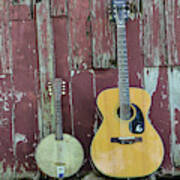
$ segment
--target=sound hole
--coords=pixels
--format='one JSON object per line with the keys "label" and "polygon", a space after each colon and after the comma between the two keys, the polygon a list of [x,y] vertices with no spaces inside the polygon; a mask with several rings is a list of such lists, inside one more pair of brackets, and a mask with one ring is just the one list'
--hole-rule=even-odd
{"label": "sound hole", "polygon": [[[131,106],[130,109],[131,107],[130,112],[130,120],[133,116],[134,112]],[[120,106],[117,110],[118,117],[121,118],[120,113]]]}

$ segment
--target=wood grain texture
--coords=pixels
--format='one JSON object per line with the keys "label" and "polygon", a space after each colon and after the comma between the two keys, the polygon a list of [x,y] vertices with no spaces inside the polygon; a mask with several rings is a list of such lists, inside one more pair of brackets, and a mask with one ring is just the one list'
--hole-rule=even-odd
{"label": "wood grain texture", "polygon": [[40,82],[39,80],[40,90],[40,98],[38,102],[38,107],[39,125],[40,131],[42,136],[48,135],[51,132],[55,131],[55,120],[54,105],[53,96],[51,99],[48,95],[47,88],[48,81],[53,81],[55,74],[55,69],[54,48],[54,42],[52,26],[50,16],[50,7],[49,0],[46,0],[36,5],[36,13],[37,41],[39,70],[39,74]]}
{"label": "wood grain texture", "polygon": [[172,139],[170,138],[172,134],[170,116],[171,116],[169,108],[169,98],[168,100],[169,93],[168,80],[167,82],[168,76],[168,69],[166,68],[162,68],[158,67],[156,68],[146,68],[144,69],[145,89],[150,95],[152,99],[152,104],[150,110],[149,117],[153,125],[160,135],[161,136],[164,143],[165,151],[165,158],[163,164],[162,169],[171,170],[173,166],[171,157],[172,157],[171,147]]}
{"label": "wood grain texture", "polygon": [[[38,134],[37,105],[37,87],[38,83],[37,79],[37,58],[35,40],[35,33],[33,25],[33,22],[27,21],[22,24],[19,20],[12,23],[12,42],[13,48],[12,52],[13,58],[13,80],[14,86],[13,88],[15,96],[14,111],[15,115],[14,120],[14,125],[13,129],[14,133],[14,149],[16,153],[15,156],[17,163],[16,171],[20,172],[23,167],[26,170],[33,171],[37,169],[34,163],[31,163],[34,161],[32,155],[35,149],[34,147],[36,146],[38,138]],[[26,38],[26,41],[23,40]],[[23,115],[26,114],[26,116]]]}
{"label": "wood grain texture", "polygon": [[90,31],[89,16],[90,18],[90,5],[89,1],[79,1],[69,0],[68,3],[68,16],[69,20],[68,23],[69,43],[69,47],[70,55],[69,53],[70,63],[71,69],[80,70],[85,70],[91,68],[92,59],[91,56],[91,37],[89,33]]}
{"label": "wood grain texture", "polygon": [[67,5],[68,1],[66,0],[52,0],[50,1],[51,5],[51,15],[52,17],[56,17],[67,16],[68,9],[67,11]]}
{"label": "wood grain texture", "polygon": [[91,14],[90,18],[92,26],[91,28],[92,34],[92,47],[93,67],[97,69],[100,68],[110,68],[114,67],[116,63],[115,56],[116,51],[115,40],[116,39],[115,34],[115,24],[110,22],[109,18],[110,16],[108,13],[108,8],[110,5],[110,1],[105,0],[97,1],[99,0],[95,0],[91,1]]}
{"label": "wood grain texture", "polygon": [[[18,0],[17,3],[11,4],[11,1],[3,0],[0,3],[0,70],[1,76],[0,87],[3,93],[11,91],[15,86],[14,97],[14,101],[7,95],[10,111],[6,113],[1,111],[4,115],[9,120],[5,121],[1,117],[2,125],[2,133],[11,140],[5,142],[3,136],[1,141],[5,144],[0,148],[0,152],[4,155],[0,159],[0,168],[4,179],[23,177],[34,177],[36,173],[33,153],[34,147],[37,143],[37,134],[43,134],[41,120],[37,123],[37,116],[36,101],[39,101],[39,76],[42,72],[43,79],[41,75],[42,89],[46,115],[45,120],[49,120],[49,98],[47,98],[46,82],[51,79],[53,70],[47,57],[50,53],[50,59],[55,57],[56,63],[56,76],[64,78],[68,83],[68,92],[67,96],[63,98],[63,113],[65,118],[64,127],[65,132],[72,134],[80,139],[85,149],[85,163],[80,173],[91,170],[89,152],[89,146],[100,122],[97,116],[95,102],[97,94],[106,88],[117,87],[117,69],[108,64],[109,60],[114,60],[115,56],[115,32],[108,20],[108,16],[106,7],[110,1],[86,0],[78,0],[74,1],[64,0],[59,0],[51,1],[51,7],[44,6],[45,1],[38,2],[37,16],[38,20],[33,21],[30,15],[29,0]],[[161,0],[143,1],[143,15],[135,20],[129,20],[127,23],[127,32],[128,52],[130,76],[130,86],[137,87],[144,87],[148,91],[152,98],[152,105],[149,114],[151,121],[163,139],[165,146],[165,159],[162,165],[161,172],[162,175],[168,174],[175,175],[180,174],[179,168],[174,168],[180,166],[180,132],[179,105],[178,100],[179,94],[178,87],[179,81],[180,37],[179,25],[180,15],[180,0]],[[54,129],[48,124],[45,128],[47,134]],[[22,110],[27,113],[27,117],[23,117]],[[50,14],[54,23],[49,25],[50,20]],[[49,44],[52,48],[53,43],[55,50],[49,49]],[[67,12],[63,10],[67,4]],[[34,37],[39,33],[39,39]],[[1,110],[4,106],[1,101]],[[37,25],[39,30],[34,29]],[[40,112],[39,119],[42,118]],[[40,63],[44,66],[39,67]],[[18,156],[18,162],[15,160]],[[4,82],[7,86],[5,89]],[[99,69],[102,67],[107,69]],[[54,39],[54,43],[51,40]]]}
{"label": "wood grain texture", "polygon": [[143,3],[143,13],[141,25],[141,33],[142,47],[144,51],[144,62],[145,66],[164,66],[168,65],[168,63],[166,57],[166,45],[165,47],[166,39],[165,19],[164,8],[164,0],[158,0],[160,1],[153,0],[152,1],[148,1],[145,3]]}

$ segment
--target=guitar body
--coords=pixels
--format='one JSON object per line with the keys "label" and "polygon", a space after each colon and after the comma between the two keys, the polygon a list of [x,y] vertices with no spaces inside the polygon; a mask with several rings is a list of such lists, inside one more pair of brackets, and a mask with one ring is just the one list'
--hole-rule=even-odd
{"label": "guitar body", "polygon": [[[144,119],[144,129],[143,133],[137,134],[132,133],[130,130],[129,124],[133,121],[137,115],[136,110],[133,106],[133,114],[130,120],[123,120],[119,118],[117,111],[119,107],[119,89],[117,88],[103,90],[99,95],[97,99],[97,105],[103,116],[103,121],[92,142],[91,149],[91,157],[94,164],[97,169],[103,174],[110,177],[121,178],[125,178],[140,177],[145,176],[151,174],[157,170],[161,164],[163,160],[164,153],[163,144],[160,137],[156,131],[147,119],[147,115],[149,108],[151,104],[151,99],[149,95],[145,90],[138,88],[130,88],[130,101],[131,105],[134,104],[139,108]],[[114,137],[122,137],[120,138],[132,137],[141,138],[141,141],[130,144],[116,143],[110,141]]]}
{"label": "guitar body", "polygon": [[42,140],[38,146],[36,151],[35,158],[39,168],[41,169],[41,171],[51,177],[58,178],[57,172],[57,168],[59,167],[64,168],[64,177],[69,177],[75,174],[80,168],[82,166],[84,155],[83,149],[80,143],[72,136],[68,134],[63,134],[63,140],[56,140],[55,135],[56,134],[50,134]]}

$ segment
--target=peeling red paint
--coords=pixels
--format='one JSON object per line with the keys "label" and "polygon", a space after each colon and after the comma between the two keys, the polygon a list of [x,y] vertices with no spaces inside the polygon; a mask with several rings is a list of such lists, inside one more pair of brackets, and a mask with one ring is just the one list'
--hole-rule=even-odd
{"label": "peeling red paint", "polygon": [[10,20],[15,21],[21,21],[25,20],[25,21],[33,19],[31,17],[31,10],[29,6],[25,5],[18,5],[12,6],[14,5],[10,5],[9,10],[9,16]]}
{"label": "peeling red paint", "polygon": [[[14,156],[13,143],[12,130],[11,132],[12,126],[12,115],[13,111],[12,107],[14,102],[13,101],[13,93],[11,89],[12,89],[11,78],[9,74],[0,74],[0,148],[0,161],[3,162],[3,167],[5,172],[7,166],[13,167],[15,162]],[[7,108],[4,107],[6,106]]]}
{"label": "peeling red paint", "polygon": [[27,21],[22,23],[18,21],[12,23],[12,38],[13,52],[12,50],[13,58],[13,76],[15,103],[15,109],[14,111],[15,115],[14,124],[14,128],[15,134],[18,133],[23,134],[27,138],[27,142],[22,142],[15,144],[16,160],[18,164],[16,171],[18,172],[18,170],[24,163],[28,164],[27,166],[33,171],[35,170],[34,165],[35,167],[35,160],[32,164],[32,157],[27,157],[36,150],[34,144],[37,144],[38,131],[37,114],[37,104],[36,83],[37,81],[35,77],[35,73],[37,70],[37,66],[35,46],[35,33],[33,23],[32,21]]}
{"label": "peeling red paint", "polygon": [[70,46],[72,52],[71,56],[72,60],[72,68],[75,69],[84,69],[91,68],[91,40],[89,35],[87,35],[87,27],[86,25],[88,21],[90,14],[90,6],[89,1],[78,1],[70,0],[68,1],[69,19],[69,37],[71,41],[71,48]]}
{"label": "peeling red paint", "polygon": [[67,11],[66,2],[65,0],[51,0],[51,16],[55,17],[66,16],[67,15]]}
{"label": "peeling red paint", "polygon": [[[25,172],[37,171],[34,157],[35,148],[37,145],[39,136],[38,111],[37,102],[40,96],[39,92],[40,84],[39,86],[40,67],[44,74],[41,80],[44,84],[43,99],[47,104],[47,81],[53,78],[52,69],[49,71],[49,61],[55,57],[56,71],[55,77],[59,77],[67,81],[67,95],[63,97],[63,128],[65,133],[71,133],[81,141],[85,151],[85,163],[82,169],[86,171],[91,170],[89,149],[94,132],[94,127],[96,123],[96,96],[104,89],[113,87],[117,87],[118,77],[117,67],[113,69],[109,62],[115,60],[115,40],[115,26],[109,22],[109,18],[107,10],[110,0],[77,1],[51,0],[51,9],[41,2],[36,5],[36,18],[31,19],[30,5],[13,5],[4,1],[0,5],[0,44],[0,89],[1,91],[0,98],[4,98],[3,93],[7,94],[6,105],[0,100],[0,136],[2,145],[0,149],[0,159],[5,174],[10,166],[13,175],[13,167],[19,175]],[[180,34],[179,1],[163,0],[158,1],[147,1],[143,6],[143,17],[133,20],[127,21],[127,40],[129,67],[130,86],[145,87],[149,83],[154,88],[152,92],[152,105],[148,116],[162,138],[165,146],[165,157],[162,167],[164,174],[175,171],[180,174],[180,169],[174,169],[173,158],[174,149],[173,132],[176,139],[175,145],[180,145],[180,134],[179,130],[180,126],[179,111],[177,107],[173,110],[175,117],[171,115],[171,100],[169,76],[170,66],[173,70],[179,64],[180,54]],[[154,73],[158,74],[150,83],[148,78]],[[49,20],[50,14],[53,27],[53,31],[50,30],[51,26]],[[54,45],[54,52],[48,50]],[[50,39],[52,35],[54,39],[54,44]],[[43,67],[39,63],[43,61]],[[51,128],[50,124],[45,128]],[[47,113],[50,111],[46,109]]]}
{"label": "peeling red paint", "polygon": [[173,166],[171,158],[171,148],[170,150],[171,144],[171,123],[170,119],[169,102],[168,98],[163,98],[162,94],[164,94],[168,96],[169,95],[168,91],[169,91],[168,87],[168,83],[167,78],[168,80],[168,75],[167,68],[159,68],[159,73],[157,86],[155,91],[153,94],[152,99],[152,103],[150,108],[149,117],[156,130],[157,130],[163,141],[165,149],[165,156],[163,164],[163,166],[161,166],[167,170],[171,170]]}

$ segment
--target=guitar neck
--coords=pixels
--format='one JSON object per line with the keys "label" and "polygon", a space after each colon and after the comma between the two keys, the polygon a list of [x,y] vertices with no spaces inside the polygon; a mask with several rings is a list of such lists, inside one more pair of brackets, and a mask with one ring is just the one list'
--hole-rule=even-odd
{"label": "guitar neck", "polygon": [[117,24],[117,48],[118,66],[118,75],[119,80],[118,84],[119,90],[120,111],[121,118],[127,120],[125,119],[129,119],[130,115],[130,107],[129,88],[129,81],[128,62],[127,51],[126,32],[126,25],[124,20],[121,24]]}
{"label": "guitar neck", "polygon": [[59,140],[63,140],[63,130],[62,126],[63,128],[62,117],[62,104],[61,100],[62,96],[61,87],[61,79],[57,79],[59,78],[55,79],[55,87],[54,85],[55,91],[54,89],[55,93],[55,104],[56,120],[56,139]]}

